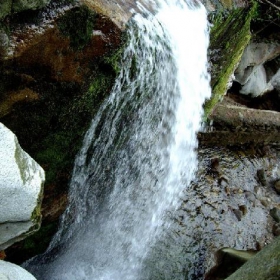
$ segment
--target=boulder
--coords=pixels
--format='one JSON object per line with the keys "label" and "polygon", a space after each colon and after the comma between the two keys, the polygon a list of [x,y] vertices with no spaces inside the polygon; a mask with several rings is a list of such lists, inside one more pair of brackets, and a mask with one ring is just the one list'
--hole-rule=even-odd
{"label": "boulder", "polygon": [[41,220],[41,215],[40,211],[44,181],[45,177],[43,169],[26,153],[21,148],[15,135],[7,128],[2,124],[0,124],[0,198],[1,202],[0,207],[0,251],[11,245],[15,242],[21,240],[28,235],[39,229]]}
{"label": "boulder", "polygon": [[280,209],[275,207],[270,210],[270,214],[274,220],[278,223],[280,222]]}
{"label": "boulder", "polygon": [[0,261],[0,280],[36,280],[36,278],[24,269],[17,265],[13,264],[9,262],[4,261]]}
{"label": "boulder", "polygon": [[279,237],[273,241],[273,242],[258,253],[252,258],[247,262],[239,269],[229,277],[225,280],[264,280],[262,279],[276,280],[280,279],[280,237]]}

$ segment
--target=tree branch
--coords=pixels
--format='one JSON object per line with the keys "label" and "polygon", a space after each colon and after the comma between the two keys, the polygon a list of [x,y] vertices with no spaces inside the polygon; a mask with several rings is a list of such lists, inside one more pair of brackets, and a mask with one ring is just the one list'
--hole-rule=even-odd
{"label": "tree branch", "polygon": [[276,9],[280,11],[280,7],[277,6],[268,0],[264,0],[264,1]]}

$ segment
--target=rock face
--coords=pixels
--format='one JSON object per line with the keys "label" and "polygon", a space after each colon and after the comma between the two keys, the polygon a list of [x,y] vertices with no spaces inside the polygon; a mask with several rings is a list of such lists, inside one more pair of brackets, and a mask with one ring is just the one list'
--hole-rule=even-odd
{"label": "rock face", "polygon": [[79,149],[85,132],[101,103],[111,90],[118,67],[118,58],[121,52],[115,51],[122,46],[122,30],[104,13],[98,12],[85,5],[75,1],[51,1],[50,4],[38,11],[25,11],[7,17],[0,27],[0,69],[1,73],[0,82],[0,121],[17,135],[23,149],[35,159],[46,171],[46,181],[44,189],[44,199],[42,205],[42,227],[35,235],[23,241],[23,245],[16,244],[15,247],[22,246],[22,255],[15,253],[7,253],[8,258],[13,255],[12,260],[16,258],[19,263],[35,254],[43,252],[55,231],[59,217],[65,209],[67,202],[67,193],[75,156]]}
{"label": "rock face", "polygon": [[212,110],[215,105],[220,101],[226,93],[232,82],[234,72],[239,64],[243,51],[249,42],[251,37],[250,26],[252,15],[254,12],[255,6],[251,7],[234,9],[227,14],[224,18],[214,17],[213,24],[210,35],[210,42],[209,51],[210,63],[212,95],[210,99],[206,101],[205,108],[205,115],[207,116]]}
{"label": "rock face", "polygon": [[0,165],[0,198],[1,202],[0,207],[0,250],[2,250],[14,243],[22,239],[31,233],[39,229],[41,220],[41,215],[40,210],[42,197],[43,185],[45,178],[44,171],[31,157],[22,150],[14,134],[2,124],[0,124],[0,156],[1,160]]}
{"label": "rock face", "polygon": [[3,280],[36,280],[36,278],[24,269],[19,266],[16,265],[8,262],[2,261],[0,261],[0,279]]}
{"label": "rock face", "polygon": [[242,266],[242,267],[229,277],[225,280],[264,280],[262,279],[276,280],[280,279],[280,236],[276,240],[262,250],[251,259]]}

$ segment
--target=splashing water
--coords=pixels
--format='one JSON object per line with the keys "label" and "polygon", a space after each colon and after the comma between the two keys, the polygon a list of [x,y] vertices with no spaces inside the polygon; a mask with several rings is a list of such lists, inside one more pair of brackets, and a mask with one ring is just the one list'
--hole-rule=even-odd
{"label": "splashing water", "polygon": [[197,146],[196,134],[199,129],[202,112],[202,105],[205,99],[210,96],[209,79],[207,68],[208,29],[205,9],[199,4],[193,4],[182,1],[162,0],[155,15],[145,12],[146,18],[138,13],[132,20],[128,28],[128,44],[124,50],[120,72],[110,96],[102,105],[84,139],[83,146],[76,159],[70,187],[69,205],[63,216],[60,228],[46,253],[28,262],[26,266],[38,279],[65,280],[83,279],[88,280],[132,280],[142,279],[141,269],[144,259],[149,253],[149,249],[160,235],[162,227],[169,227],[164,220],[164,212],[176,209],[180,194],[189,184],[194,177],[197,163],[195,150]]}

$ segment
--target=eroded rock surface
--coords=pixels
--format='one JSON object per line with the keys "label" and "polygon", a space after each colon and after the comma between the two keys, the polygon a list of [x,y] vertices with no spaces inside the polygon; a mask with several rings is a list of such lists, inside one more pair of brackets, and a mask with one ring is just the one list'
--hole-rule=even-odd
{"label": "eroded rock surface", "polygon": [[39,229],[41,220],[41,214],[40,210],[42,197],[43,187],[45,176],[43,169],[27,154],[20,147],[16,137],[13,133],[2,124],[0,124],[0,202],[0,249],[2,250],[14,243],[22,239],[31,233]]}

